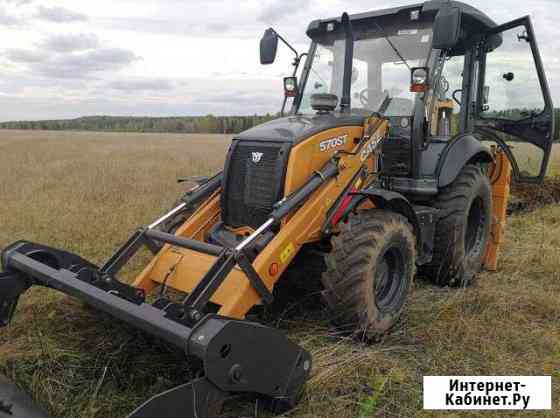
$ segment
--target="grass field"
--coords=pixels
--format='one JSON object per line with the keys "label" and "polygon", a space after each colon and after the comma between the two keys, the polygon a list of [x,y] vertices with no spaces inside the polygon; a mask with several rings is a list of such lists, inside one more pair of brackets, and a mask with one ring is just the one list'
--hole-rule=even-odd
{"label": "grass field", "polygon": [[[418,279],[405,315],[391,334],[378,344],[366,346],[332,336],[322,308],[301,309],[308,302],[301,300],[288,307],[276,324],[314,354],[314,371],[301,404],[289,416],[293,418],[416,417],[496,417],[505,415],[488,413],[430,413],[422,411],[422,375],[553,375],[553,412],[510,414],[506,416],[554,417],[560,415],[560,206],[552,205],[530,213],[511,217],[499,273],[481,275],[474,286],[461,290],[440,289]],[[211,173],[222,165],[229,138],[223,136],[77,133],[63,132],[0,131],[0,247],[22,238],[74,251],[95,262],[102,262],[136,227],[146,224],[170,206],[184,188],[175,183],[177,177]],[[22,298],[13,325],[0,331],[0,371],[32,393],[37,402],[58,418],[120,418],[151,395],[188,380],[188,369],[180,353],[63,295],[43,289],[33,289]],[[553,167],[560,174],[560,149],[556,148]],[[253,417],[251,411],[242,416]]]}

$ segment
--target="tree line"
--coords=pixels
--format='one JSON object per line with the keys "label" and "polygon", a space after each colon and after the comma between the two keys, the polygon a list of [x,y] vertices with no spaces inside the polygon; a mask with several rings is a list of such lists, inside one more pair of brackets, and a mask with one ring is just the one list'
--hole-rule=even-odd
{"label": "tree line", "polygon": [[76,119],[58,120],[24,121],[16,121],[0,123],[0,129],[60,130],[102,131],[121,132],[181,133],[200,133],[235,134],[246,130],[252,127],[274,119],[277,115],[268,115],[238,116],[216,116],[210,115],[198,117],[125,117],[103,116],[80,117]]}
{"label": "tree line", "polygon": [[[183,117],[125,117],[103,116],[80,117],[76,119],[31,121],[17,121],[0,123],[0,129],[66,130],[129,132],[176,133],[201,133],[224,134],[236,134],[280,116],[267,114],[265,115],[241,116],[212,116],[214,115]],[[514,109],[495,113],[491,115],[503,118],[521,119],[521,113],[525,114],[527,110]],[[555,109],[555,138],[560,140],[560,109]],[[456,116],[453,120],[454,130],[458,128],[458,121]]]}

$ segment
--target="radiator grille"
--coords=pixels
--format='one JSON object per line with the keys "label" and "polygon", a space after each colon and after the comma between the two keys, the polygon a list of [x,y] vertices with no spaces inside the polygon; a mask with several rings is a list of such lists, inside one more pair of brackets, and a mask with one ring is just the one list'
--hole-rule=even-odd
{"label": "radiator grille", "polygon": [[282,144],[259,143],[239,141],[233,148],[229,157],[222,204],[224,223],[232,227],[247,226],[257,228],[267,220],[274,204],[282,197],[285,166],[285,159],[286,153]]}

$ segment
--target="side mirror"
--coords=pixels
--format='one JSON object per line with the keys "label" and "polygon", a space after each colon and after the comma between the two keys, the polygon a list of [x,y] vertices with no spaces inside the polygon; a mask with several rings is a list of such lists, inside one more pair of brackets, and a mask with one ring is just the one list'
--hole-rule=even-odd
{"label": "side mirror", "polygon": [[462,14],[459,8],[455,7],[447,7],[440,9],[435,19],[433,31],[433,49],[441,49],[445,50],[454,48],[460,40],[462,18]]}
{"label": "side mirror", "polygon": [[274,31],[275,30],[271,28],[266,30],[260,42],[260,60],[262,65],[268,65],[274,63],[277,54],[278,40],[279,39],[278,34]]}
{"label": "side mirror", "polygon": [[425,67],[416,67],[411,69],[411,84],[410,91],[414,93],[418,93],[427,92],[429,88],[429,68]]}
{"label": "side mirror", "polygon": [[288,77],[284,78],[284,87],[285,97],[287,97],[292,98],[297,96],[298,94],[298,86],[297,77]]}

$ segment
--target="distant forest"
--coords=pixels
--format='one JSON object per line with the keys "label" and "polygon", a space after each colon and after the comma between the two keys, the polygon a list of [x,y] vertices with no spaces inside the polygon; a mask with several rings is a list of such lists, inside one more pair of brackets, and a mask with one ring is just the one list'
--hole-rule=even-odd
{"label": "distant forest", "polygon": [[81,117],[76,119],[60,120],[26,121],[17,121],[0,123],[0,129],[62,130],[99,131],[124,132],[180,133],[201,133],[236,134],[257,125],[273,119],[279,116],[267,114],[263,116],[215,116],[211,115],[199,117],[124,117],[102,116]]}
{"label": "distant forest", "polygon": [[[279,117],[279,115],[269,115],[237,116],[215,116],[211,115],[196,117],[129,117],[95,116],[64,120],[18,121],[0,123],[0,129],[65,130],[128,132],[179,133],[199,133],[236,134],[252,127]],[[492,114],[501,117],[513,115],[513,119],[521,119],[520,113],[527,110],[513,110],[504,112],[496,112]],[[560,109],[555,109],[555,138],[560,140]]]}

